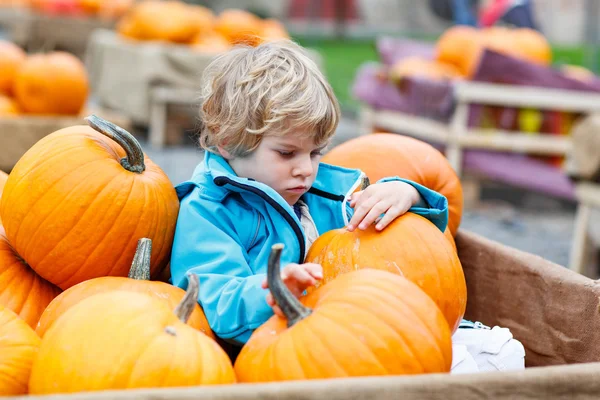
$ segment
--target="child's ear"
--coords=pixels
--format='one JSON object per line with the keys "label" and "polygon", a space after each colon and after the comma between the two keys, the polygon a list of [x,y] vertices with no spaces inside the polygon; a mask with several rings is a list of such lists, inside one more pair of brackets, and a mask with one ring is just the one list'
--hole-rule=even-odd
{"label": "child's ear", "polygon": [[217,148],[221,156],[226,159],[229,160],[233,159],[233,157],[230,152],[227,151],[227,150],[220,146],[217,146]]}

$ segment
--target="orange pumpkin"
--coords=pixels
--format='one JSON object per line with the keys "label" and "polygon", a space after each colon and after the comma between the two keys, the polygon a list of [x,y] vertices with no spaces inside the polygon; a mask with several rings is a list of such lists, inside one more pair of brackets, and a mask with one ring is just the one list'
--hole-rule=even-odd
{"label": "orange pumpkin", "polygon": [[240,9],[226,9],[218,16],[215,25],[215,30],[226,38],[231,44],[247,44],[252,46],[256,46],[261,42],[262,22],[258,17],[251,13]]}
{"label": "orange pumpkin", "polygon": [[141,40],[156,41],[163,41],[177,43],[190,43],[194,37],[198,34],[199,26],[197,14],[191,10],[185,3],[178,1],[165,1],[149,0],[136,3],[129,13],[125,15],[125,22],[120,23],[117,28],[121,34]]}
{"label": "orange pumpkin", "polygon": [[0,117],[13,117],[19,114],[19,109],[17,103],[13,99],[3,95],[0,95]]}
{"label": "orange pumpkin", "polygon": [[371,268],[383,270],[403,276],[416,284],[433,299],[443,313],[452,331],[456,329],[465,312],[467,296],[466,283],[460,260],[448,239],[427,219],[412,213],[406,213],[396,219],[380,233],[372,226],[363,231],[358,229],[350,232],[344,228],[330,231],[322,235],[313,243],[306,257],[306,262],[322,264],[323,270],[323,279],[313,288],[308,289],[309,293],[322,285],[326,285],[341,275],[358,269]]}
{"label": "orange pumpkin", "polygon": [[11,42],[0,40],[0,94],[12,95],[14,92],[14,83],[17,72],[26,59],[27,57],[26,53],[18,46]]}
{"label": "orange pumpkin", "polygon": [[32,366],[40,345],[40,339],[31,328],[12,311],[0,305],[0,396],[23,395],[28,394],[28,384]]}
{"label": "orange pumpkin", "polygon": [[0,305],[6,307],[16,313],[30,326],[35,329],[39,319],[47,305],[62,291],[58,288],[36,274],[15,252],[5,235],[4,228],[0,226]]}
{"label": "orange pumpkin", "polygon": [[451,366],[452,350],[450,330],[440,311],[428,296],[415,285],[402,277],[385,271],[363,270],[348,273],[300,300],[296,299],[283,283],[280,276],[279,261],[282,245],[275,245],[268,264],[268,280],[271,293],[286,318],[275,315],[255,331],[237,358],[235,365],[236,374],[240,382],[257,382],[385,375],[400,375],[449,372]]}
{"label": "orange pumpkin", "polygon": [[221,53],[228,50],[233,46],[221,35],[214,32],[210,33],[206,33],[198,35],[193,41],[191,46],[193,50],[205,53],[214,54]]}
{"label": "orange pumpkin", "polygon": [[151,276],[158,276],[169,260],[179,204],[173,185],[162,169],[145,156],[137,140],[128,132],[98,117],[92,116],[86,119],[94,129],[84,126],[74,126],[51,133],[31,147],[15,165],[7,181],[0,204],[0,214],[9,240],[16,251],[38,274],[61,288],[66,289],[85,280],[102,276],[127,276],[139,237],[146,237],[152,239],[154,250],[151,261]]}
{"label": "orange pumpkin", "polygon": [[517,51],[521,56],[527,60],[542,65],[550,65],[552,58],[552,50],[550,45],[544,35],[533,29],[525,28],[514,29],[514,33]]}
{"label": "orange pumpkin", "polygon": [[29,57],[22,65],[15,78],[15,97],[21,109],[27,113],[42,114],[75,115],[79,114],[86,102],[89,90],[87,73],[85,67],[81,61],[71,54],[64,52],[53,52],[46,54],[35,54]]}
{"label": "orange pumpkin", "polygon": [[261,20],[261,32],[260,34],[262,41],[268,42],[271,41],[285,39],[290,39],[289,33],[283,24],[278,20],[272,18]]}
{"label": "orange pumpkin", "polygon": [[188,5],[188,12],[192,15],[197,27],[197,35],[204,34],[213,33],[214,25],[216,21],[216,17],[211,9],[202,6],[196,5]]}
{"label": "orange pumpkin", "polygon": [[29,383],[30,394],[43,394],[122,389],[230,384],[235,383],[235,374],[228,356],[215,341],[185,323],[197,303],[198,289],[197,275],[192,275],[184,298],[175,312],[155,297],[129,291],[115,291],[93,295],[76,304],[60,317],[46,333],[33,366]]}
{"label": "orange pumpkin", "polygon": [[392,82],[397,84],[401,82],[403,78],[410,77],[414,77],[425,78],[433,80],[442,81],[452,80],[461,77],[461,73],[455,65],[439,62],[434,60],[430,60],[417,56],[412,56],[403,59],[392,65],[389,71],[389,77]]}
{"label": "orange pumpkin", "polygon": [[472,77],[476,71],[478,66],[483,48],[479,31],[475,28],[463,25],[455,25],[447,30],[441,35],[436,44],[436,59],[440,62],[456,65],[461,74],[467,77]]}
{"label": "orange pumpkin", "polygon": [[448,201],[449,218],[448,227],[455,236],[461,221],[463,206],[463,196],[462,187],[459,179],[447,160],[440,152],[425,142],[405,136],[387,133],[380,133],[372,135],[362,136],[343,143],[334,148],[323,157],[322,161],[328,163],[344,167],[361,169],[372,183],[387,176],[397,176],[414,181],[445,196]]}
{"label": "orange pumpkin", "polygon": [[[41,316],[37,325],[36,332],[40,337],[44,337],[45,333],[60,316],[84,299],[96,294],[119,290],[138,292],[153,296],[164,302],[170,309],[174,309],[186,293],[183,290],[170,284],[157,281],[150,281],[150,260],[152,243],[150,239],[144,238],[139,241],[128,277],[100,277],[82,282],[66,290],[53,300],[46,308]],[[187,322],[191,326],[201,331],[212,339],[216,339],[200,306],[196,302],[193,312]]]}

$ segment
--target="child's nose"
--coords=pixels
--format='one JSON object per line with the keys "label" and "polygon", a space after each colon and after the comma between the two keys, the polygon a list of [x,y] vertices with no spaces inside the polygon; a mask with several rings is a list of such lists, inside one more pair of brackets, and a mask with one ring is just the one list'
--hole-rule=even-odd
{"label": "child's nose", "polygon": [[302,157],[294,167],[293,171],[292,172],[294,176],[302,176],[307,177],[312,175],[313,171],[313,165],[310,156],[306,157]]}

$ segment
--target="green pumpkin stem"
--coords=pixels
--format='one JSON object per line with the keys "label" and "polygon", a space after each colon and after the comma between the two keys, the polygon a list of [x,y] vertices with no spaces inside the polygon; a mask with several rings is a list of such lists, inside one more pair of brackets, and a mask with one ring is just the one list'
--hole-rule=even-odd
{"label": "green pumpkin stem", "polygon": [[152,240],[148,238],[142,238],[138,240],[137,246],[130,269],[128,276],[129,278],[139,280],[150,280],[151,275],[150,272],[150,265],[152,246]]}
{"label": "green pumpkin stem", "polygon": [[118,143],[124,150],[127,156],[120,160],[121,165],[130,172],[141,173],[145,171],[144,154],[140,145],[133,135],[132,135],[124,129],[114,124],[95,115],[92,115],[85,118],[86,122],[94,129]]}
{"label": "green pumpkin stem", "polygon": [[193,273],[187,273],[188,282],[188,286],[185,294],[181,301],[177,306],[174,312],[180,321],[186,324],[194,310],[198,300],[199,288],[199,280],[197,275]]}
{"label": "green pumpkin stem", "polygon": [[283,282],[280,269],[280,258],[284,245],[282,244],[276,244],[271,247],[271,252],[268,261],[267,278],[270,291],[277,305],[279,306],[286,318],[288,327],[290,327],[310,315],[312,312],[311,308],[306,307],[292,294]]}

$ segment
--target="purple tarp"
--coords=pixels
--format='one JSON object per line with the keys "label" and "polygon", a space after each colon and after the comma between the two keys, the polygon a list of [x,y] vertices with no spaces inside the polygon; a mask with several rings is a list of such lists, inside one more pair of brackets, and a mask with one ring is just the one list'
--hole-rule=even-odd
{"label": "purple tarp", "polygon": [[[418,55],[427,58],[434,58],[434,48],[432,44],[403,39],[385,37],[378,40],[377,47],[382,63],[366,63],[359,69],[355,78],[352,90],[355,97],[376,109],[392,110],[448,122],[453,110],[454,102],[451,82],[436,82],[423,79],[406,79],[400,88],[379,77],[381,68],[392,64],[406,57]],[[561,170],[542,161],[516,154],[473,150],[465,151],[464,163],[466,169],[473,169],[494,179],[537,190],[559,197],[574,199],[574,186]],[[600,92],[600,79],[584,82],[567,77],[555,69],[512,58],[495,52],[486,50],[483,54],[479,67],[473,79],[476,81],[540,87]],[[472,105],[468,125],[473,126],[480,126],[483,107],[476,105]],[[508,126],[514,123],[516,111],[507,108],[504,116]]]}

